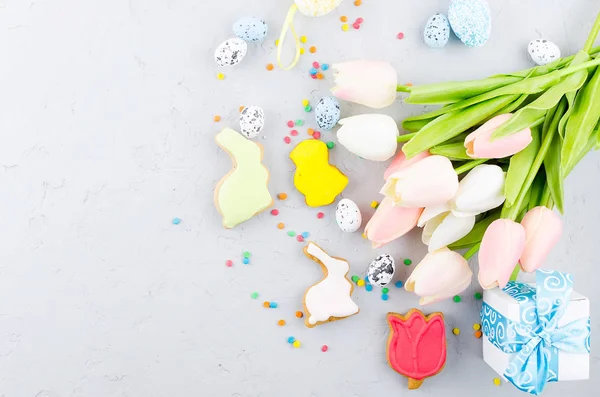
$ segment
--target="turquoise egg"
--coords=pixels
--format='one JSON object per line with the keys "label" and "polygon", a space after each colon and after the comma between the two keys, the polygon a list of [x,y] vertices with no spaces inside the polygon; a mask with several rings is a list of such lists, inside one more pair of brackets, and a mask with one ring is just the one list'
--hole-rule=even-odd
{"label": "turquoise egg", "polygon": [[479,47],[484,45],[489,39],[491,32],[491,14],[489,6],[486,0],[451,0],[448,13],[448,18],[453,31],[458,38],[466,45],[472,47]]}
{"label": "turquoise egg", "polygon": [[437,13],[428,20],[424,29],[424,40],[427,45],[435,48],[444,47],[447,43],[449,39],[450,30],[450,26],[448,20],[444,14]]}
{"label": "turquoise egg", "polygon": [[264,40],[268,32],[268,26],[265,21],[255,17],[242,17],[234,23],[232,28],[234,33],[240,38],[247,42],[260,42]]}

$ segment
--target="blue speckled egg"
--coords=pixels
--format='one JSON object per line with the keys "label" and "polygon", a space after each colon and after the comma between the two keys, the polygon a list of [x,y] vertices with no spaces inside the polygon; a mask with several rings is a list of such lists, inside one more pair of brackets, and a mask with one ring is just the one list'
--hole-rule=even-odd
{"label": "blue speckled egg", "polygon": [[468,46],[475,47],[483,46],[490,37],[492,21],[489,6],[486,0],[451,0],[448,13],[448,18],[453,31],[460,40]]}
{"label": "blue speckled egg", "polygon": [[260,42],[264,40],[268,32],[268,26],[265,21],[255,17],[242,17],[234,23],[232,28],[234,33],[241,39],[247,42]]}
{"label": "blue speckled egg", "polygon": [[316,106],[314,111],[315,115],[316,122],[320,129],[328,131],[334,128],[340,118],[340,105],[338,101],[335,97],[328,96],[321,98]]}
{"label": "blue speckled egg", "polygon": [[450,26],[448,20],[445,15],[439,13],[435,13],[427,22],[424,29],[424,40],[427,45],[431,47],[437,48],[444,47],[447,43],[449,39],[450,30]]}

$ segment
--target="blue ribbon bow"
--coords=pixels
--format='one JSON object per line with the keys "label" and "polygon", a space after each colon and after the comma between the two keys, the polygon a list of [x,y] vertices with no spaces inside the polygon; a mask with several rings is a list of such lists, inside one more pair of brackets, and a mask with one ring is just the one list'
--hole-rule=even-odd
{"label": "blue ribbon bow", "polygon": [[536,395],[541,393],[547,382],[554,382],[558,380],[558,350],[570,353],[585,354],[590,352],[590,318],[586,317],[578,319],[562,327],[558,327],[559,320],[565,312],[570,301],[573,281],[570,274],[554,271],[538,270],[536,274],[536,289],[527,284],[516,282],[509,282],[503,291],[515,299],[520,304],[520,322],[515,322],[507,318],[484,302],[481,311],[481,315],[483,332],[491,343],[504,352],[512,355],[504,376],[520,390]]}

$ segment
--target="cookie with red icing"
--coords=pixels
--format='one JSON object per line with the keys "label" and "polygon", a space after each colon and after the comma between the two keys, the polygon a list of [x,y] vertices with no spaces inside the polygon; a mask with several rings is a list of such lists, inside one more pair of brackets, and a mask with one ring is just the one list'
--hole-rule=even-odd
{"label": "cookie with red icing", "polygon": [[402,375],[408,378],[408,389],[414,389],[420,387],[425,378],[433,376],[440,372],[445,365],[447,348],[443,315],[440,311],[426,316],[418,309],[412,309],[405,315],[394,313],[388,313],[387,318],[390,329],[390,333],[387,344],[387,357],[390,367]]}

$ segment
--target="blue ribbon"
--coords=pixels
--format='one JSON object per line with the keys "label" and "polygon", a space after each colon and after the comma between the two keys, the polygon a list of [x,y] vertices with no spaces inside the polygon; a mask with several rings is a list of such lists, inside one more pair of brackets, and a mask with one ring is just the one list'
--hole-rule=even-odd
{"label": "blue ribbon", "polygon": [[504,376],[520,390],[536,395],[541,393],[547,382],[554,382],[558,380],[558,350],[570,353],[585,354],[590,353],[590,318],[586,317],[578,319],[562,327],[558,327],[559,320],[565,312],[570,301],[573,281],[570,274],[554,271],[538,270],[536,274],[536,289],[525,283],[509,282],[503,291],[515,299],[520,304],[520,322],[515,322],[507,318],[484,302],[482,306],[481,314],[483,333],[494,346],[511,356]]}

